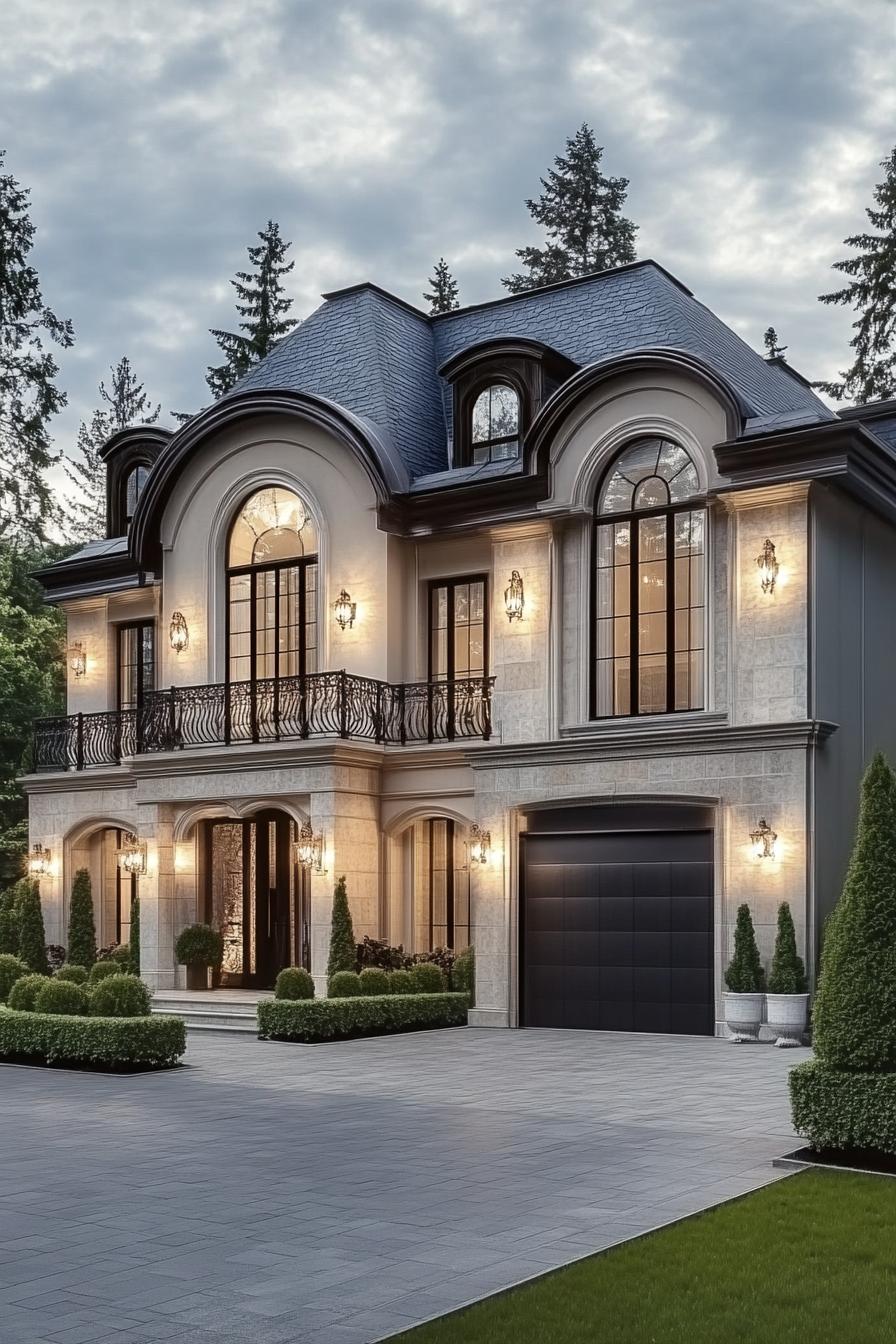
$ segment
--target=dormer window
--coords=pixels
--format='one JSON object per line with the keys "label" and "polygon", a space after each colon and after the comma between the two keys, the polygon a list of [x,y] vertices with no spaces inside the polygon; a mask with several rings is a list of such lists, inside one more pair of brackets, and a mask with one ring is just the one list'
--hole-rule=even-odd
{"label": "dormer window", "polygon": [[516,458],[519,454],[520,400],[517,391],[507,383],[496,382],[483,389],[477,396],[472,409],[471,438],[471,457],[474,464],[484,463]]}
{"label": "dormer window", "polygon": [[136,511],[137,504],[149,474],[149,467],[140,463],[128,473],[125,483],[125,523],[129,527]]}

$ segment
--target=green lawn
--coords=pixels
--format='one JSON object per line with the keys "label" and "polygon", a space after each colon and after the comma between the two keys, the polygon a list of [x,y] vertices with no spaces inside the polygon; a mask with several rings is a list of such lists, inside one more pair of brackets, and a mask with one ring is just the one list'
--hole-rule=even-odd
{"label": "green lawn", "polygon": [[620,1344],[865,1344],[896,1339],[896,1179],[810,1170],[737,1201],[593,1257],[505,1295],[394,1338],[412,1344]]}

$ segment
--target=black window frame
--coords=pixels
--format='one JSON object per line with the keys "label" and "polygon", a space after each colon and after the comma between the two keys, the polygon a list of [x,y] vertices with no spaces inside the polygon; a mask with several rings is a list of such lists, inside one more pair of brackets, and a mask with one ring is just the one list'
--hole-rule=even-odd
{"label": "black window frame", "polygon": [[[456,953],[470,946],[471,930],[471,889],[468,858],[466,870],[458,869],[456,861],[458,838],[456,820],[442,816],[420,818],[419,824],[426,825],[428,854],[427,875],[428,908],[427,915],[429,951],[434,951],[438,947],[443,947]],[[435,922],[434,917],[434,879],[436,870],[434,865],[435,841],[435,830],[437,826],[445,826],[445,942],[436,944],[434,937]],[[457,886],[456,879],[458,871],[467,871],[467,920],[461,927],[466,930],[466,940],[461,946],[457,947]],[[416,931],[416,911],[413,911],[413,923]]]}
{"label": "black window frame", "polygon": [[[116,624],[116,706],[119,712],[141,708],[147,689],[151,694],[157,687],[157,654],[156,623],[154,619],[144,618]],[[139,655],[134,663],[137,683],[134,704],[123,704],[122,667],[122,636],[129,631],[149,631],[152,649],[153,685],[149,687],[144,686],[144,661]],[[138,654],[142,650],[138,641]]]}
{"label": "black window frame", "polygon": [[[268,564],[228,566],[226,570],[225,662],[226,684],[245,684],[231,678],[231,578],[247,575],[250,577],[250,606],[249,650],[250,674],[247,683],[255,686],[259,681],[272,681],[278,684],[286,676],[307,677],[307,591],[306,570],[314,566],[317,572],[316,591],[319,599],[320,566],[318,553],[307,556],[298,556]],[[293,674],[281,674],[279,668],[280,592],[279,573],[291,569],[297,569],[301,572],[298,587],[299,608],[297,625],[299,633],[299,646],[296,652],[299,671]],[[257,645],[257,576],[274,572],[277,576],[275,595],[275,670],[273,678],[260,677],[257,672],[257,660],[259,656]],[[320,632],[319,610],[314,611],[314,624],[318,639]]]}
{"label": "black window frame", "polygon": [[[427,681],[432,684],[462,680],[480,680],[488,677],[490,660],[489,577],[485,572],[468,575],[449,576],[429,579],[427,602]],[[435,592],[440,588],[447,588],[449,592],[449,609],[453,616],[454,608],[454,591],[457,587],[482,582],[483,589],[483,672],[467,673],[459,677],[455,665],[455,620],[449,620],[447,627],[446,651],[449,670],[442,676],[435,676],[433,664],[433,617]]]}

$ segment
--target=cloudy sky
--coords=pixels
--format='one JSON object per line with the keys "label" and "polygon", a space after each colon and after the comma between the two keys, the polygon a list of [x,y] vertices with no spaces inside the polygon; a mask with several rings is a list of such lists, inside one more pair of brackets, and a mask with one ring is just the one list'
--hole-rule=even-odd
{"label": "cloudy sky", "polygon": [[882,160],[896,142],[896,83],[892,76],[896,7],[888,0],[502,0],[6,0],[0,8],[0,134],[9,170],[30,189],[45,302],[75,322],[77,344],[59,359],[71,406],[56,424],[57,444],[68,449],[96,402],[96,384],[123,352],[164,408],[194,410],[208,398],[203,374],[218,352],[206,329],[234,323],[231,277],[269,216],[294,243],[291,290],[299,317],[313,310],[321,292],[368,278],[418,304],[435,257],[448,257],[466,303],[498,296],[516,247],[539,238],[523,206],[567,136],[587,120],[605,147],[605,170],[631,179],[627,212],[639,226],[639,256],[658,259],[757,347],[767,324],[775,324],[795,366],[811,377],[830,376],[845,364],[850,315],[818,304],[845,236],[861,227]]}

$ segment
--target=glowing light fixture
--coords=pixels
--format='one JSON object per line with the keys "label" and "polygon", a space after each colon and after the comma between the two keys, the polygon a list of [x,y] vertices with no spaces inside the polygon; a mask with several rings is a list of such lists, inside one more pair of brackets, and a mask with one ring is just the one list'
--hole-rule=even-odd
{"label": "glowing light fixture", "polygon": [[471,863],[485,865],[489,863],[491,841],[490,832],[482,829],[474,822],[470,829],[469,855]]}
{"label": "glowing light fixture", "polygon": [[323,836],[314,832],[309,820],[305,820],[301,827],[298,840],[294,845],[295,861],[307,870],[320,874],[324,873],[323,862]]}
{"label": "glowing light fixture", "polygon": [[51,850],[44,848],[40,843],[35,843],[28,857],[28,871],[31,876],[38,879],[48,876],[51,870]]}
{"label": "glowing light fixture", "polygon": [[766,539],[761,553],[757,556],[756,561],[759,571],[761,591],[765,594],[770,594],[774,592],[780,567],[776,555],[775,545],[770,539]]}
{"label": "glowing light fixture", "polygon": [[504,594],[505,600],[505,608],[509,622],[522,619],[524,608],[524,585],[519,571],[513,570],[507,587]]}
{"label": "glowing light fixture", "polygon": [[172,650],[179,654],[187,648],[189,643],[189,633],[187,623],[181,611],[175,611],[172,615],[169,627],[169,639]]}
{"label": "glowing light fixture", "polygon": [[116,856],[119,869],[128,876],[141,876],[146,873],[147,861],[146,845],[138,840],[134,834],[128,834],[124,839],[122,846],[117,852]]}
{"label": "glowing light fixture", "polygon": [[334,611],[336,620],[341,629],[351,628],[355,622],[357,604],[351,600],[350,594],[343,588],[340,592],[334,606]]}
{"label": "glowing light fixture", "polygon": [[71,670],[76,678],[84,677],[86,670],[86,656],[83,645],[81,641],[75,641],[67,648],[67,653]]}
{"label": "glowing light fixture", "polygon": [[758,826],[749,834],[752,843],[755,856],[760,859],[774,859],[776,855],[776,848],[777,836],[764,817],[759,820]]}

